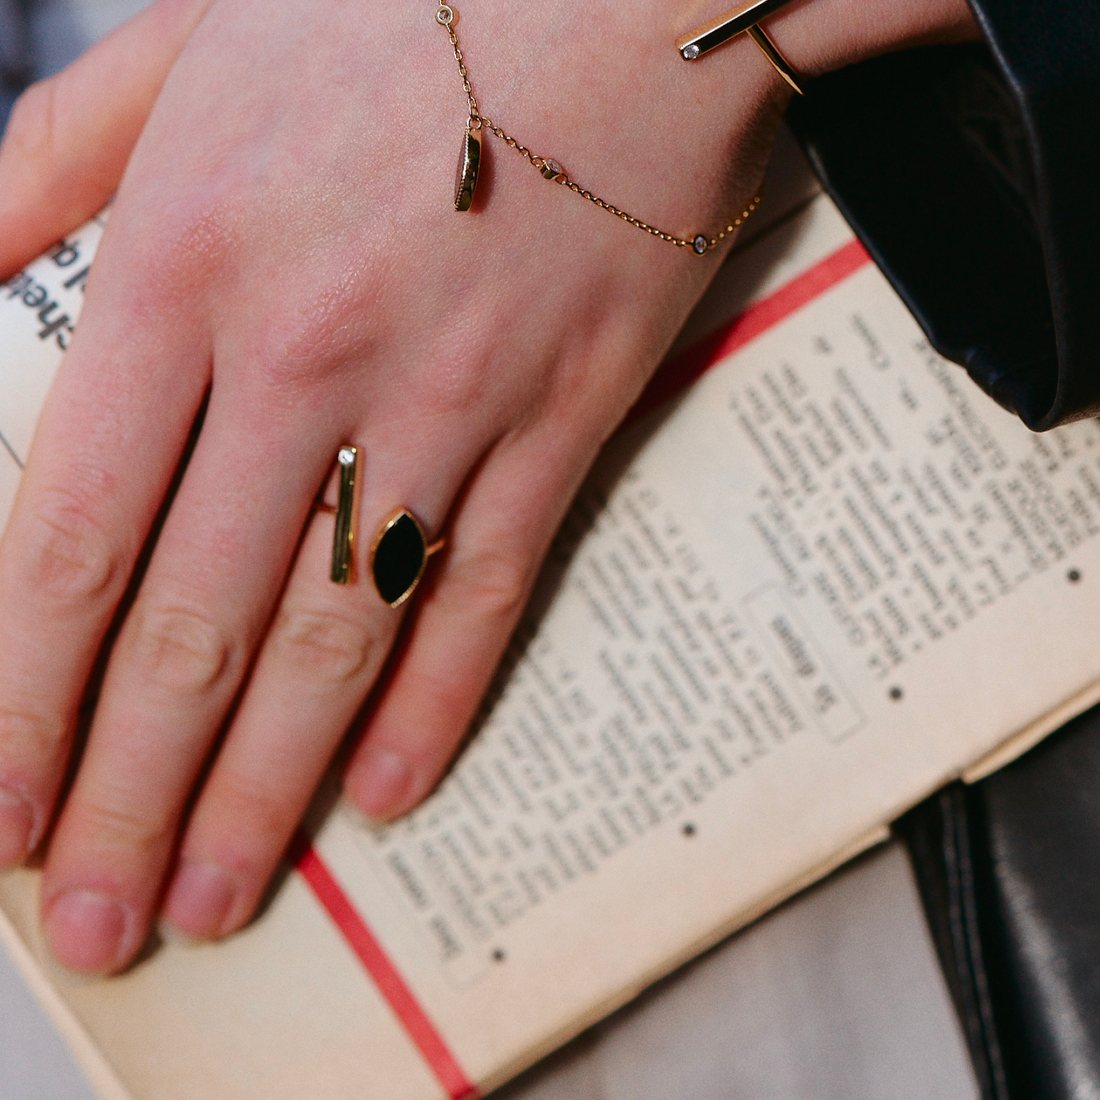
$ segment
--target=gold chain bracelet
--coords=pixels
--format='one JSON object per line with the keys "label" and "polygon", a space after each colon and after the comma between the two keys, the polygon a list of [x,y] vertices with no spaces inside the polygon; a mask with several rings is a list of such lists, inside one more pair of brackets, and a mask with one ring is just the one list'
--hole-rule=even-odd
{"label": "gold chain bracelet", "polygon": [[458,166],[454,204],[457,211],[467,211],[472,204],[480,166],[482,133],[487,131],[524,157],[545,179],[559,184],[630,225],[679,248],[690,248],[696,255],[704,255],[740,227],[759,205],[760,197],[756,196],[740,215],[714,236],[709,237],[701,233],[688,240],[657,228],[599,197],[573,180],[557,161],[534,153],[489,118],[481,113],[454,26],[456,13],[452,5],[440,3],[434,18],[448,33],[468,103],[469,115]]}

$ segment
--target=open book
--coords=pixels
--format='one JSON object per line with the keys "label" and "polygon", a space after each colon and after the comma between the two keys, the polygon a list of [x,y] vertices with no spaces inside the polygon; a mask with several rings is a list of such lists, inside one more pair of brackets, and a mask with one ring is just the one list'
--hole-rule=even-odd
{"label": "open book", "polygon": [[[726,268],[698,318],[708,334],[672,358],[604,454],[567,520],[474,739],[431,800],[396,826],[377,830],[339,803],[297,843],[289,872],[261,919],[223,945],[164,944],[121,978],[77,981],[56,969],[43,952],[36,919],[36,872],[0,875],[0,923],[8,944],[104,1098],[140,1100],[433,1100],[482,1094],[633,996],[651,982],[883,836],[889,821],[948,779],[990,771],[1100,696],[1100,427],[1088,421],[1035,437],[935,354],[827,198],[821,197],[753,243]],[[79,307],[82,276],[102,229],[91,224],[0,290],[0,508],[6,515],[41,402]]]}

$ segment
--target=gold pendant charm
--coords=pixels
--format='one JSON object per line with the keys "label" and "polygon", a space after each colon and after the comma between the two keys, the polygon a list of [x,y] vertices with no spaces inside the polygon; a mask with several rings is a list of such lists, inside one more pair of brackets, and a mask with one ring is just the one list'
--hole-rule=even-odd
{"label": "gold pendant charm", "polygon": [[469,210],[473,200],[477,182],[482,148],[481,129],[475,129],[472,125],[468,125],[465,132],[456,173],[454,205],[455,210],[460,212]]}

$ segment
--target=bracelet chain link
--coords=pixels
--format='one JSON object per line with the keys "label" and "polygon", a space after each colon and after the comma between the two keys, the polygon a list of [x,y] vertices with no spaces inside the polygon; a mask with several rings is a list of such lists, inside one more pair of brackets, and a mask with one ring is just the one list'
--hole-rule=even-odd
{"label": "bracelet chain link", "polygon": [[456,13],[452,5],[440,2],[435,15],[436,20],[448,34],[468,102],[470,129],[489,131],[506,145],[520,154],[547,179],[557,183],[637,229],[680,248],[688,247],[697,255],[704,255],[737,230],[759,206],[761,199],[758,194],[735,219],[713,237],[699,234],[690,239],[679,237],[655,227],[596,195],[573,180],[563,168],[553,159],[537,155],[488,117],[481,113],[454,25]]}

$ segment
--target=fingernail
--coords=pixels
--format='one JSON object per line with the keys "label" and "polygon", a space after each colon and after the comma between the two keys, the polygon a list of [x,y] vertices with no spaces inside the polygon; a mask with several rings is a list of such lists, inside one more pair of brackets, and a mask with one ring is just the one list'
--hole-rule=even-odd
{"label": "fingernail", "polygon": [[24,798],[9,789],[0,788],[0,867],[14,866],[24,861],[29,854],[34,820],[32,808]]}
{"label": "fingernail", "polygon": [[385,818],[398,810],[412,780],[412,771],[405,758],[387,749],[377,748],[370,751],[365,765],[356,784],[353,797],[358,809],[368,817]]}
{"label": "fingernail", "polygon": [[97,892],[83,889],[72,889],[59,895],[49,907],[45,922],[46,935],[55,959],[67,968],[80,973],[100,973],[114,970],[122,964],[121,949],[130,919],[126,910],[115,901]]}
{"label": "fingernail", "polygon": [[188,936],[205,939],[215,938],[219,935],[230,912],[236,893],[235,884],[226,873],[215,865],[204,863],[184,863],[175,874],[164,905],[165,918],[176,928]]}

